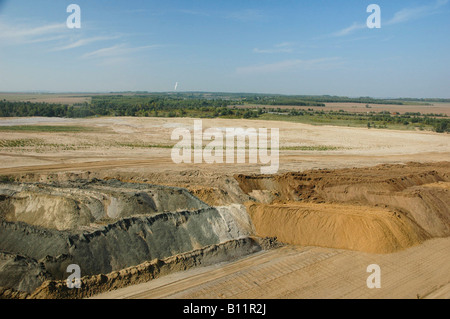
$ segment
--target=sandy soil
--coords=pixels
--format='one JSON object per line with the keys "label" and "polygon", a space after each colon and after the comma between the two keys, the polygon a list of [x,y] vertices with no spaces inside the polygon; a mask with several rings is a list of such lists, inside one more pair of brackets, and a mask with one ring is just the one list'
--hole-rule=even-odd
{"label": "sandy soil", "polygon": [[303,246],[314,246],[347,249],[376,253],[390,253],[417,245],[429,238],[427,233],[407,218],[399,218],[391,211],[377,207],[336,204],[329,204],[293,203],[288,205],[275,205],[253,204],[247,209],[255,226],[258,235],[272,237],[277,237],[280,242]]}
{"label": "sandy soil", "polygon": [[[449,298],[450,272],[447,268],[450,243],[448,238],[436,238],[423,241],[421,237],[408,249],[381,255],[366,252],[313,247],[292,246],[260,253],[234,263],[217,265],[156,280],[107,297],[160,298],[410,298],[424,297]],[[236,174],[259,174],[262,164],[174,164],[171,158],[172,132],[177,127],[193,128],[193,119],[133,118],[63,119],[16,119],[6,118],[0,119],[0,125],[59,125],[82,126],[96,130],[78,132],[35,132],[1,131],[0,141],[10,141],[0,148],[0,174],[5,178],[31,182],[36,181],[47,182],[83,178],[117,178],[124,181],[186,187],[194,194],[211,205],[223,205],[245,201],[257,188],[246,188],[235,179]],[[386,205],[398,207],[431,234],[435,228],[424,213],[441,196],[448,194],[448,161],[450,157],[450,135],[437,133],[322,126],[270,121],[209,119],[203,121],[203,130],[209,127],[280,128],[280,174],[322,169],[350,169],[339,174],[334,171],[318,171],[310,184],[317,183],[315,205],[321,202],[376,206],[379,201]],[[367,277],[366,268],[371,263],[379,263],[383,272],[383,289],[369,290],[365,283]],[[430,163],[420,169],[402,172],[401,168],[389,167],[371,169],[364,175],[365,168],[381,164],[404,164],[409,162]],[[448,217],[448,203],[444,201],[440,205],[439,216]],[[304,185],[294,179],[288,185],[293,188]],[[389,189],[389,176],[393,176],[396,188]],[[282,149],[310,146],[308,151]],[[324,179],[320,174],[336,175],[335,179]],[[15,141],[27,141],[24,146],[14,146]],[[364,168],[355,175],[351,168]],[[287,196],[284,201],[299,200]],[[434,178],[434,171],[439,171],[439,178]],[[418,173],[424,180],[415,180]],[[415,212],[416,206],[422,212]],[[340,210],[332,207],[333,212]]]}
{"label": "sandy soil", "polygon": [[[0,174],[22,173],[34,171],[65,170],[113,168],[122,168],[133,167],[133,170],[149,172],[162,170],[177,172],[184,170],[198,170],[226,174],[259,172],[262,165],[237,164],[229,165],[190,164],[186,165],[174,164],[170,156],[171,148],[154,148],[159,145],[174,145],[177,141],[171,141],[172,130],[177,127],[193,128],[193,119],[132,118],[106,118],[71,120],[32,118],[34,119],[17,119],[1,118],[0,125],[31,125],[35,123],[41,125],[64,125],[94,127],[96,132],[63,133],[47,132],[1,132],[1,140],[23,140],[38,139],[36,146],[22,147],[0,147]],[[203,121],[203,129],[211,127],[280,128],[280,167],[279,172],[300,171],[307,169],[355,167],[371,166],[383,163],[405,163],[411,161],[444,161],[450,158],[450,150],[449,135],[429,132],[414,132],[326,126],[315,126],[293,123],[252,120],[234,120],[212,119]],[[314,147],[311,151],[282,150],[283,148],[302,147]],[[323,147],[324,151],[313,149]]]}
{"label": "sandy soil", "polygon": [[[94,298],[120,299],[124,298],[137,299],[171,298],[184,299],[232,298],[237,299],[272,299],[323,298],[328,299],[405,298],[409,299],[424,298],[449,298],[450,273],[448,267],[450,256],[447,252],[450,244],[450,238],[431,240],[422,245],[389,255],[381,255],[326,248],[288,246],[274,250],[261,252],[235,262],[190,270],[186,272],[173,274],[145,283],[98,295]],[[373,263],[379,265],[381,270],[381,289],[368,289],[367,284],[368,273],[366,268]]]}

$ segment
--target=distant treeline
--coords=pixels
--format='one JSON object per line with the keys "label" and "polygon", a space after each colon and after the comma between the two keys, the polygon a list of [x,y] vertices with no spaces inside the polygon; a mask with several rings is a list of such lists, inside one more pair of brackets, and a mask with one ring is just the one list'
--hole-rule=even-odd
{"label": "distant treeline", "polygon": [[[450,103],[450,99],[432,98],[421,99],[415,98],[407,98],[385,99],[366,97],[353,97],[322,95],[290,95],[268,94],[246,93],[231,93],[209,92],[172,92],[170,93],[150,93],[132,94],[135,99],[144,98],[172,99],[191,100],[220,100],[239,105],[240,104],[282,105],[303,106],[325,106],[324,103],[349,103],[372,104],[382,104],[403,105],[412,103],[426,105],[432,102],[446,102]],[[126,94],[115,95],[116,97],[130,97],[130,92]]]}
{"label": "distant treeline", "polygon": [[[438,98],[383,98],[361,97],[352,97],[325,95],[291,95],[269,94],[247,93],[232,93],[210,92],[168,92],[164,93],[134,92],[122,92],[125,94],[132,94],[144,96],[174,97],[192,99],[219,99],[231,101],[241,101],[246,103],[255,102],[262,104],[263,103],[270,105],[285,105],[283,101],[288,100],[291,102],[305,103],[311,106],[316,103],[352,103],[375,104],[389,104],[400,105],[409,104],[412,102],[423,104],[427,104],[435,102],[439,102],[450,103],[450,99]],[[293,106],[297,104],[289,104]],[[308,105],[300,105],[304,107]]]}
{"label": "distant treeline", "polygon": [[[305,106],[320,106],[324,107],[326,103],[349,103],[372,104],[381,104],[402,105],[406,104],[411,100],[393,99],[377,99],[369,97],[359,97],[355,98],[323,95],[325,96],[308,96],[251,96],[244,99],[245,103],[253,104],[272,105],[282,105]],[[416,100],[414,102],[430,102],[432,101]]]}
{"label": "distant treeline", "polygon": [[228,106],[229,102],[224,100],[190,99],[155,97],[129,96],[111,95],[113,96],[103,96],[93,97],[91,103],[76,104],[71,106],[59,104],[40,103],[28,102],[20,102],[0,101],[0,117],[23,117],[32,116],[59,117],[80,118],[94,116],[158,116],[159,113],[169,115],[165,113],[177,110],[199,110],[206,107],[215,108],[223,108]]}
{"label": "distant treeline", "polygon": [[[315,101],[298,99],[294,97],[278,96],[262,96],[241,94],[237,97],[233,95],[193,94],[189,96],[179,93],[173,94],[111,95],[93,96],[90,103],[69,105],[28,102],[12,102],[4,100],[0,101],[0,117],[30,117],[34,116],[51,117],[82,118],[96,116],[168,117],[219,118],[238,119],[242,118],[249,119],[253,118],[270,119],[281,115],[281,120],[292,119],[299,122],[310,123],[329,123],[343,125],[364,124],[371,128],[376,127],[382,128],[388,125],[405,125],[422,129],[426,126],[437,132],[450,132],[450,119],[443,114],[422,114],[418,113],[396,114],[391,114],[384,112],[377,113],[373,112],[367,113],[324,111],[319,109],[309,108],[305,110],[294,109],[289,111],[264,106],[259,108],[244,108],[245,104],[276,105],[321,106],[321,102]],[[361,98],[359,103],[380,103],[383,101],[367,98]],[[324,96],[315,98],[328,102],[328,97]],[[243,105],[244,107],[229,107],[232,105]],[[336,97],[329,97],[330,101]],[[341,102],[347,101],[343,97]]]}
{"label": "distant treeline", "polygon": [[259,95],[255,97],[249,97],[244,99],[245,104],[269,105],[276,106],[276,105],[281,106],[308,106],[325,107],[325,104],[315,101],[308,100],[301,98],[289,97],[277,96],[279,97],[266,96],[260,97]]}
{"label": "distant treeline", "polygon": [[93,112],[94,115],[111,116],[152,116],[159,112],[179,110],[196,110],[206,107],[219,108],[228,106],[229,101],[218,99],[209,99],[185,98],[166,96],[124,96],[117,95],[113,96],[105,96],[93,97],[89,110]]}
{"label": "distant treeline", "polygon": [[[414,113],[408,112],[404,114],[393,115],[384,111],[376,113],[377,112],[371,112],[367,114],[347,112],[342,110],[337,112],[333,111],[326,112],[322,111],[314,111],[314,116],[316,120],[325,119],[343,123],[347,122],[358,123],[362,123],[366,122],[369,128],[373,127],[386,128],[390,125],[417,126],[422,130],[427,126],[432,127],[434,131],[439,133],[450,132],[450,120],[443,114],[422,114],[419,112]],[[312,110],[307,111],[301,110],[290,110],[288,115],[292,117],[304,116],[308,116]]]}
{"label": "distant treeline", "polygon": [[410,98],[408,99],[404,98],[400,98],[398,99],[394,99],[399,101],[414,102],[421,102],[430,103],[428,102],[434,103],[432,102],[441,103],[450,103],[450,99],[440,98]]}
{"label": "distant treeline", "polygon": [[0,101],[0,117],[30,117],[34,116],[53,117],[68,117],[68,110],[71,108],[66,105],[56,104],[24,102],[13,102],[2,100],[4,101]]}

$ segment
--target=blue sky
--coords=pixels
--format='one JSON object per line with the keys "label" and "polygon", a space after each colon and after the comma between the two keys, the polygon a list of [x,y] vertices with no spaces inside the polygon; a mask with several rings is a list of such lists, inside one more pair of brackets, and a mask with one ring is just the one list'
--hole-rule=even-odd
{"label": "blue sky", "polygon": [[[102,92],[117,91],[172,91],[177,81],[179,91],[205,91],[356,96],[389,97],[435,97],[450,98],[450,0],[400,0],[396,1],[326,0],[307,1],[297,0],[167,0],[163,1],[57,0],[0,0],[0,91]],[[81,7],[81,29],[70,29],[66,27],[67,7],[72,2]],[[381,29],[369,29],[366,25],[368,4],[379,4],[381,11]]]}

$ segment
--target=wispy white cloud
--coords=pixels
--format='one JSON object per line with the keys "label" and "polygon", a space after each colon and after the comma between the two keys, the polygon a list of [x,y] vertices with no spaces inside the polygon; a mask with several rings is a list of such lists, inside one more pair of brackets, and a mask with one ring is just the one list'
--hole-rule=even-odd
{"label": "wispy white cloud", "polygon": [[237,68],[236,72],[241,75],[258,74],[267,73],[282,72],[292,70],[304,70],[327,69],[334,68],[342,64],[341,58],[336,57],[330,58],[325,58],[305,60],[297,59],[286,60],[278,62],[260,65],[241,67]]}
{"label": "wispy white cloud", "polygon": [[227,15],[227,19],[228,18],[245,22],[251,22],[258,21],[262,20],[265,16],[262,12],[262,11],[254,9],[247,9],[241,11],[233,12]]}
{"label": "wispy white cloud", "polygon": [[190,10],[184,9],[180,9],[182,10],[178,10],[182,13],[191,15],[200,16],[210,16],[210,14],[206,12],[200,11]]}
{"label": "wispy white cloud", "polygon": [[262,49],[254,48],[253,51],[255,53],[269,53],[267,54],[274,53],[292,53],[293,51],[293,49],[291,48],[285,48],[267,49]]}
{"label": "wispy white cloud", "polygon": [[125,57],[120,56],[116,57],[110,57],[99,61],[96,63],[100,66],[110,66],[125,65],[130,62],[130,57]]}
{"label": "wispy white cloud", "polygon": [[294,51],[292,47],[294,43],[290,42],[282,42],[284,43],[275,44],[273,48],[265,49],[254,48],[253,51],[255,53],[265,54],[282,53],[291,53]]}
{"label": "wispy white cloud", "polygon": [[132,58],[133,53],[146,50],[162,47],[162,45],[150,45],[133,47],[125,43],[108,46],[99,49],[93,50],[93,45],[111,40],[116,40],[120,38],[125,38],[131,35],[118,34],[114,35],[94,35],[90,37],[84,37],[84,33],[76,33],[70,32],[65,23],[55,23],[38,26],[22,25],[13,25],[0,20],[0,46],[11,45],[27,45],[46,42],[46,52],[61,52],[83,47],[85,52],[81,56],[82,59],[97,59],[99,64],[115,64],[128,61]]}
{"label": "wispy white cloud", "polygon": [[429,5],[403,9],[395,13],[393,18],[384,23],[386,25],[390,25],[407,22],[413,20],[418,19],[430,15],[438,13],[438,9],[447,4],[450,0],[438,0],[435,4]]}
{"label": "wispy white cloud", "polygon": [[[438,13],[440,8],[447,4],[450,0],[437,0],[434,4],[409,8],[405,8],[395,13],[393,17],[385,22],[382,22],[382,26],[387,25],[391,25],[408,22],[409,21],[422,18],[426,16]],[[356,22],[350,26],[340,30],[331,35],[335,37],[340,37],[348,35],[356,31],[364,29],[368,26],[364,23],[356,23]]]}
{"label": "wispy white cloud", "polygon": [[363,29],[367,27],[366,24],[362,24],[354,23],[354,24],[350,26],[332,34],[333,36],[340,37],[348,35],[354,32],[355,31]]}
{"label": "wispy white cloud", "polygon": [[118,36],[113,36],[115,37],[95,37],[80,39],[71,43],[67,45],[61,46],[53,49],[53,51],[62,51],[76,48],[80,47],[97,42],[111,40],[119,38]]}
{"label": "wispy white cloud", "polygon": [[279,48],[286,47],[290,47],[294,45],[296,43],[292,42],[281,42],[283,43],[276,44],[275,47]]}
{"label": "wispy white cloud", "polygon": [[116,57],[125,56],[135,52],[163,47],[163,45],[151,45],[136,47],[129,47],[124,44],[120,44],[100,49],[82,55],[82,58],[101,58]]}
{"label": "wispy white cloud", "polygon": [[59,35],[52,36],[44,37],[43,37],[35,39],[29,39],[21,43],[26,44],[31,44],[36,43],[49,42],[60,41],[68,38],[67,37],[67,36],[63,34]]}
{"label": "wispy white cloud", "polygon": [[100,49],[87,53],[86,53],[81,57],[84,58],[101,58],[115,56],[123,54],[126,49],[125,45],[123,44],[119,44],[121,45],[115,45],[113,46]]}
{"label": "wispy white cloud", "polygon": [[49,24],[41,26],[14,26],[4,23],[0,23],[0,40],[7,42],[10,44],[22,44],[42,42],[47,41],[51,41],[60,38],[60,37],[55,36],[62,33],[67,30],[66,23],[59,23]]}
{"label": "wispy white cloud", "polygon": [[139,13],[147,13],[148,11],[148,10],[140,8],[136,9],[131,9],[124,11],[127,13],[132,13],[130,14]]}

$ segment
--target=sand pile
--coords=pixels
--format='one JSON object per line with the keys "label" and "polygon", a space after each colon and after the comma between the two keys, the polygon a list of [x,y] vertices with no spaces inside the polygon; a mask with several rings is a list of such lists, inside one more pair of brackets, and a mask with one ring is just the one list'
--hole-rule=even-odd
{"label": "sand pile", "polygon": [[416,184],[406,186],[398,187],[399,183],[393,181],[389,183],[367,184],[343,185],[327,187],[320,191],[320,196],[328,202],[338,202],[342,203],[351,202],[367,205],[389,207],[396,210],[409,217],[434,237],[445,237],[450,236],[450,182],[442,182],[416,185]]}
{"label": "sand pile", "polygon": [[305,246],[315,246],[354,250],[375,253],[390,253],[419,244],[430,237],[427,233],[411,220],[405,217],[385,209],[370,207],[336,204],[295,203],[280,205],[253,204],[248,204],[248,210],[256,229],[256,234],[260,236],[276,237],[281,242]]}
{"label": "sand pile", "polygon": [[299,173],[289,173],[270,176],[266,175],[239,175],[235,176],[242,190],[253,199],[247,206],[258,235],[276,237],[279,241],[292,244],[349,249],[378,253],[388,253],[419,244],[429,238],[450,236],[450,162],[429,164],[383,165],[370,168],[307,171]]}
{"label": "sand pile", "polygon": [[[377,193],[381,192],[390,194],[403,191],[409,188],[429,184],[443,182],[450,182],[450,162],[428,164],[410,163],[406,165],[383,165],[367,168],[361,168],[329,170],[312,170],[301,172],[296,172],[274,175],[244,175],[240,174],[234,176],[243,192],[249,195],[259,192],[259,196],[266,195],[269,200],[275,202],[307,200],[312,201],[321,201],[330,200],[329,195],[336,196],[332,199],[345,201],[354,200],[363,200],[365,197],[364,193]],[[350,194],[345,197],[339,198],[333,193]]]}

